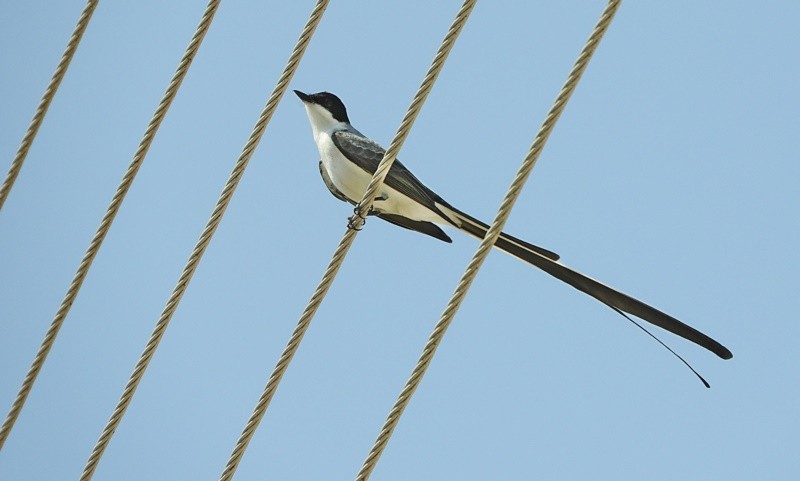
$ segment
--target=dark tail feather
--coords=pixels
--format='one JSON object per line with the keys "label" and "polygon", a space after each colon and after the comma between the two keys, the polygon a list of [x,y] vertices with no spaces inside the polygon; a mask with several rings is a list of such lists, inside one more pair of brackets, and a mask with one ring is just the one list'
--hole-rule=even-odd
{"label": "dark tail feather", "polygon": [[[531,244],[507,234],[501,233],[500,237],[496,241],[495,246],[519,258],[524,253],[534,252],[551,260],[556,261],[561,257],[558,254],[538,246]],[[462,221],[459,227],[463,230],[481,240],[484,238],[489,226],[479,220],[472,217],[465,213],[451,207],[450,208]]]}
{"label": "dark tail feather", "polygon": [[[695,343],[709,350],[723,359],[732,359],[732,353],[717,341],[671,316],[640,301],[573,270],[557,262],[558,256],[551,252],[502,233],[494,246],[508,253],[539,268],[554,277],[612,307],[633,315]],[[452,209],[462,220],[461,228],[472,235],[482,239],[485,235],[487,228],[485,224],[460,211]]]}

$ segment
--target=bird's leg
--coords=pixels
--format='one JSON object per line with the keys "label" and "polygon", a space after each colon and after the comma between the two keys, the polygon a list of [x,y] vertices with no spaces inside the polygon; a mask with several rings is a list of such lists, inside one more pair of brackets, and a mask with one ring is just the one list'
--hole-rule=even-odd
{"label": "bird's leg", "polygon": [[[366,221],[366,217],[370,215],[374,215],[376,213],[374,207],[374,202],[380,201],[384,201],[388,199],[384,194],[375,198],[367,213],[364,215],[364,210],[360,203],[356,205],[353,211],[354,215],[349,218],[348,223],[348,228],[353,229],[359,231],[363,228],[363,225]],[[356,227],[356,218],[360,218],[363,222],[362,221],[361,227]]]}
{"label": "bird's leg", "polygon": [[[349,230],[350,229],[358,231],[362,230],[363,226],[366,221],[366,217],[362,215],[360,210],[358,206],[354,210],[354,215],[348,218],[348,222],[347,226]],[[358,227],[357,219],[361,219],[362,223]]]}
{"label": "bird's leg", "polygon": [[[369,213],[364,215],[363,210],[364,210],[361,204],[356,204],[353,210],[354,215],[349,218],[347,226],[350,229],[358,231],[362,230],[363,226],[366,221],[366,217]],[[361,219],[360,226],[357,219]],[[372,209],[370,207],[370,212]]]}

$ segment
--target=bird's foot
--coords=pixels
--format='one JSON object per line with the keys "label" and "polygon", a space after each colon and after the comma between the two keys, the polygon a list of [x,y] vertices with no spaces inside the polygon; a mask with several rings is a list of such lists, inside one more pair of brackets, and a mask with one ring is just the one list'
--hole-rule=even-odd
{"label": "bird's foot", "polygon": [[[348,224],[348,228],[353,229],[357,231],[361,230],[366,221],[367,216],[371,215],[375,215],[377,213],[374,206],[374,202],[380,201],[384,201],[388,199],[385,195],[381,195],[381,196],[374,198],[373,204],[370,206],[365,215],[364,210],[365,210],[361,204],[356,205],[353,211],[354,215],[349,218]],[[362,220],[360,227],[356,227],[358,217]]]}
{"label": "bird's foot", "polygon": [[368,213],[364,215],[364,208],[358,203],[353,210],[354,215],[349,218],[347,223],[348,228],[354,230],[359,231],[363,229],[363,225],[365,224],[367,215],[373,212],[371,206]]}
{"label": "bird's foot", "polygon": [[373,208],[371,205],[369,210],[365,213],[365,209],[364,208],[361,204],[357,204],[353,210],[354,216],[354,217],[358,217],[365,221],[367,216],[373,213]]}
{"label": "bird's foot", "polygon": [[[347,225],[348,229],[357,231],[361,231],[365,222],[365,218],[358,215],[354,215],[350,217],[349,216]],[[359,223],[358,219],[362,220]]]}

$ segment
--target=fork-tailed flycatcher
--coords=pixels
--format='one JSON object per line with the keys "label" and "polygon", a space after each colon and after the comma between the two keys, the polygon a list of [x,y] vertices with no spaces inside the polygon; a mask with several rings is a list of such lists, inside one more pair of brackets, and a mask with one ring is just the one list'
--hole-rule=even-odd
{"label": "fork-tailed flycatcher", "polygon": [[[303,101],[312,129],[313,136],[321,157],[319,169],[326,186],[335,197],[355,205],[360,201],[385,151],[382,147],[362,134],[351,125],[344,105],[338,97],[328,92],[308,94],[295,90],[296,95]],[[417,179],[403,164],[395,160],[374,201],[373,208],[369,213],[404,228],[420,232],[447,242],[453,242],[437,224],[450,225],[482,240],[489,228],[486,224],[455,208]],[[559,256],[550,251],[523,241],[502,232],[495,243],[496,247],[542,270],[560,280],[597,299],[615,310],[627,312],[704,347],[724,359],[732,359],[732,353],[717,341],[661,311],[569,268],[558,262]]]}

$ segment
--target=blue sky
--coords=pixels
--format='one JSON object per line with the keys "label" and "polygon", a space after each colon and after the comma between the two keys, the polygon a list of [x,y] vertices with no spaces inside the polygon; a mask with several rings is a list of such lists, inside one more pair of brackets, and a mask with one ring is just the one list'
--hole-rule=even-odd
{"label": "blue sky", "polygon": [[[629,2],[624,3],[547,145],[505,230],[560,253],[564,263],[651,303],[716,338],[735,353],[728,362],[667,333],[653,330],[712,382],[707,391],[678,361],[622,318],[590,298],[502,253],[490,254],[371,479],[796,479],[800,472],[796,451],[800,400],[798,298],[800,175],[796,142],[799,130],[798,2]],[[118,398],[314,3],[262,2],[224,2],[146,159],[0,457],[0,480],[77,479]],[[273,367],[344,231],[351,208],[331,197],[318,176],[318,156],[302,106],[290,92],[280,105],[124,418],[96,471],[95,480],[217,479]],[[204,1],[101,2],[0,217],[0,407],[4,416],[205,7]],[[236,479],[353,479],[478,243],[454,231],[452,246],[371,218],[351,250],[240,465]],[[489,221],[605,3],[601,2],[486,2],[477,5],[399,157],[450,203]],[[357,128],[385,145],[390,141],[461,2],[332,2],[290,86],[307,92],[328,90],[342,97]],[[85,2],[4,2],[0,32],[0,168],[4,175]]]}

